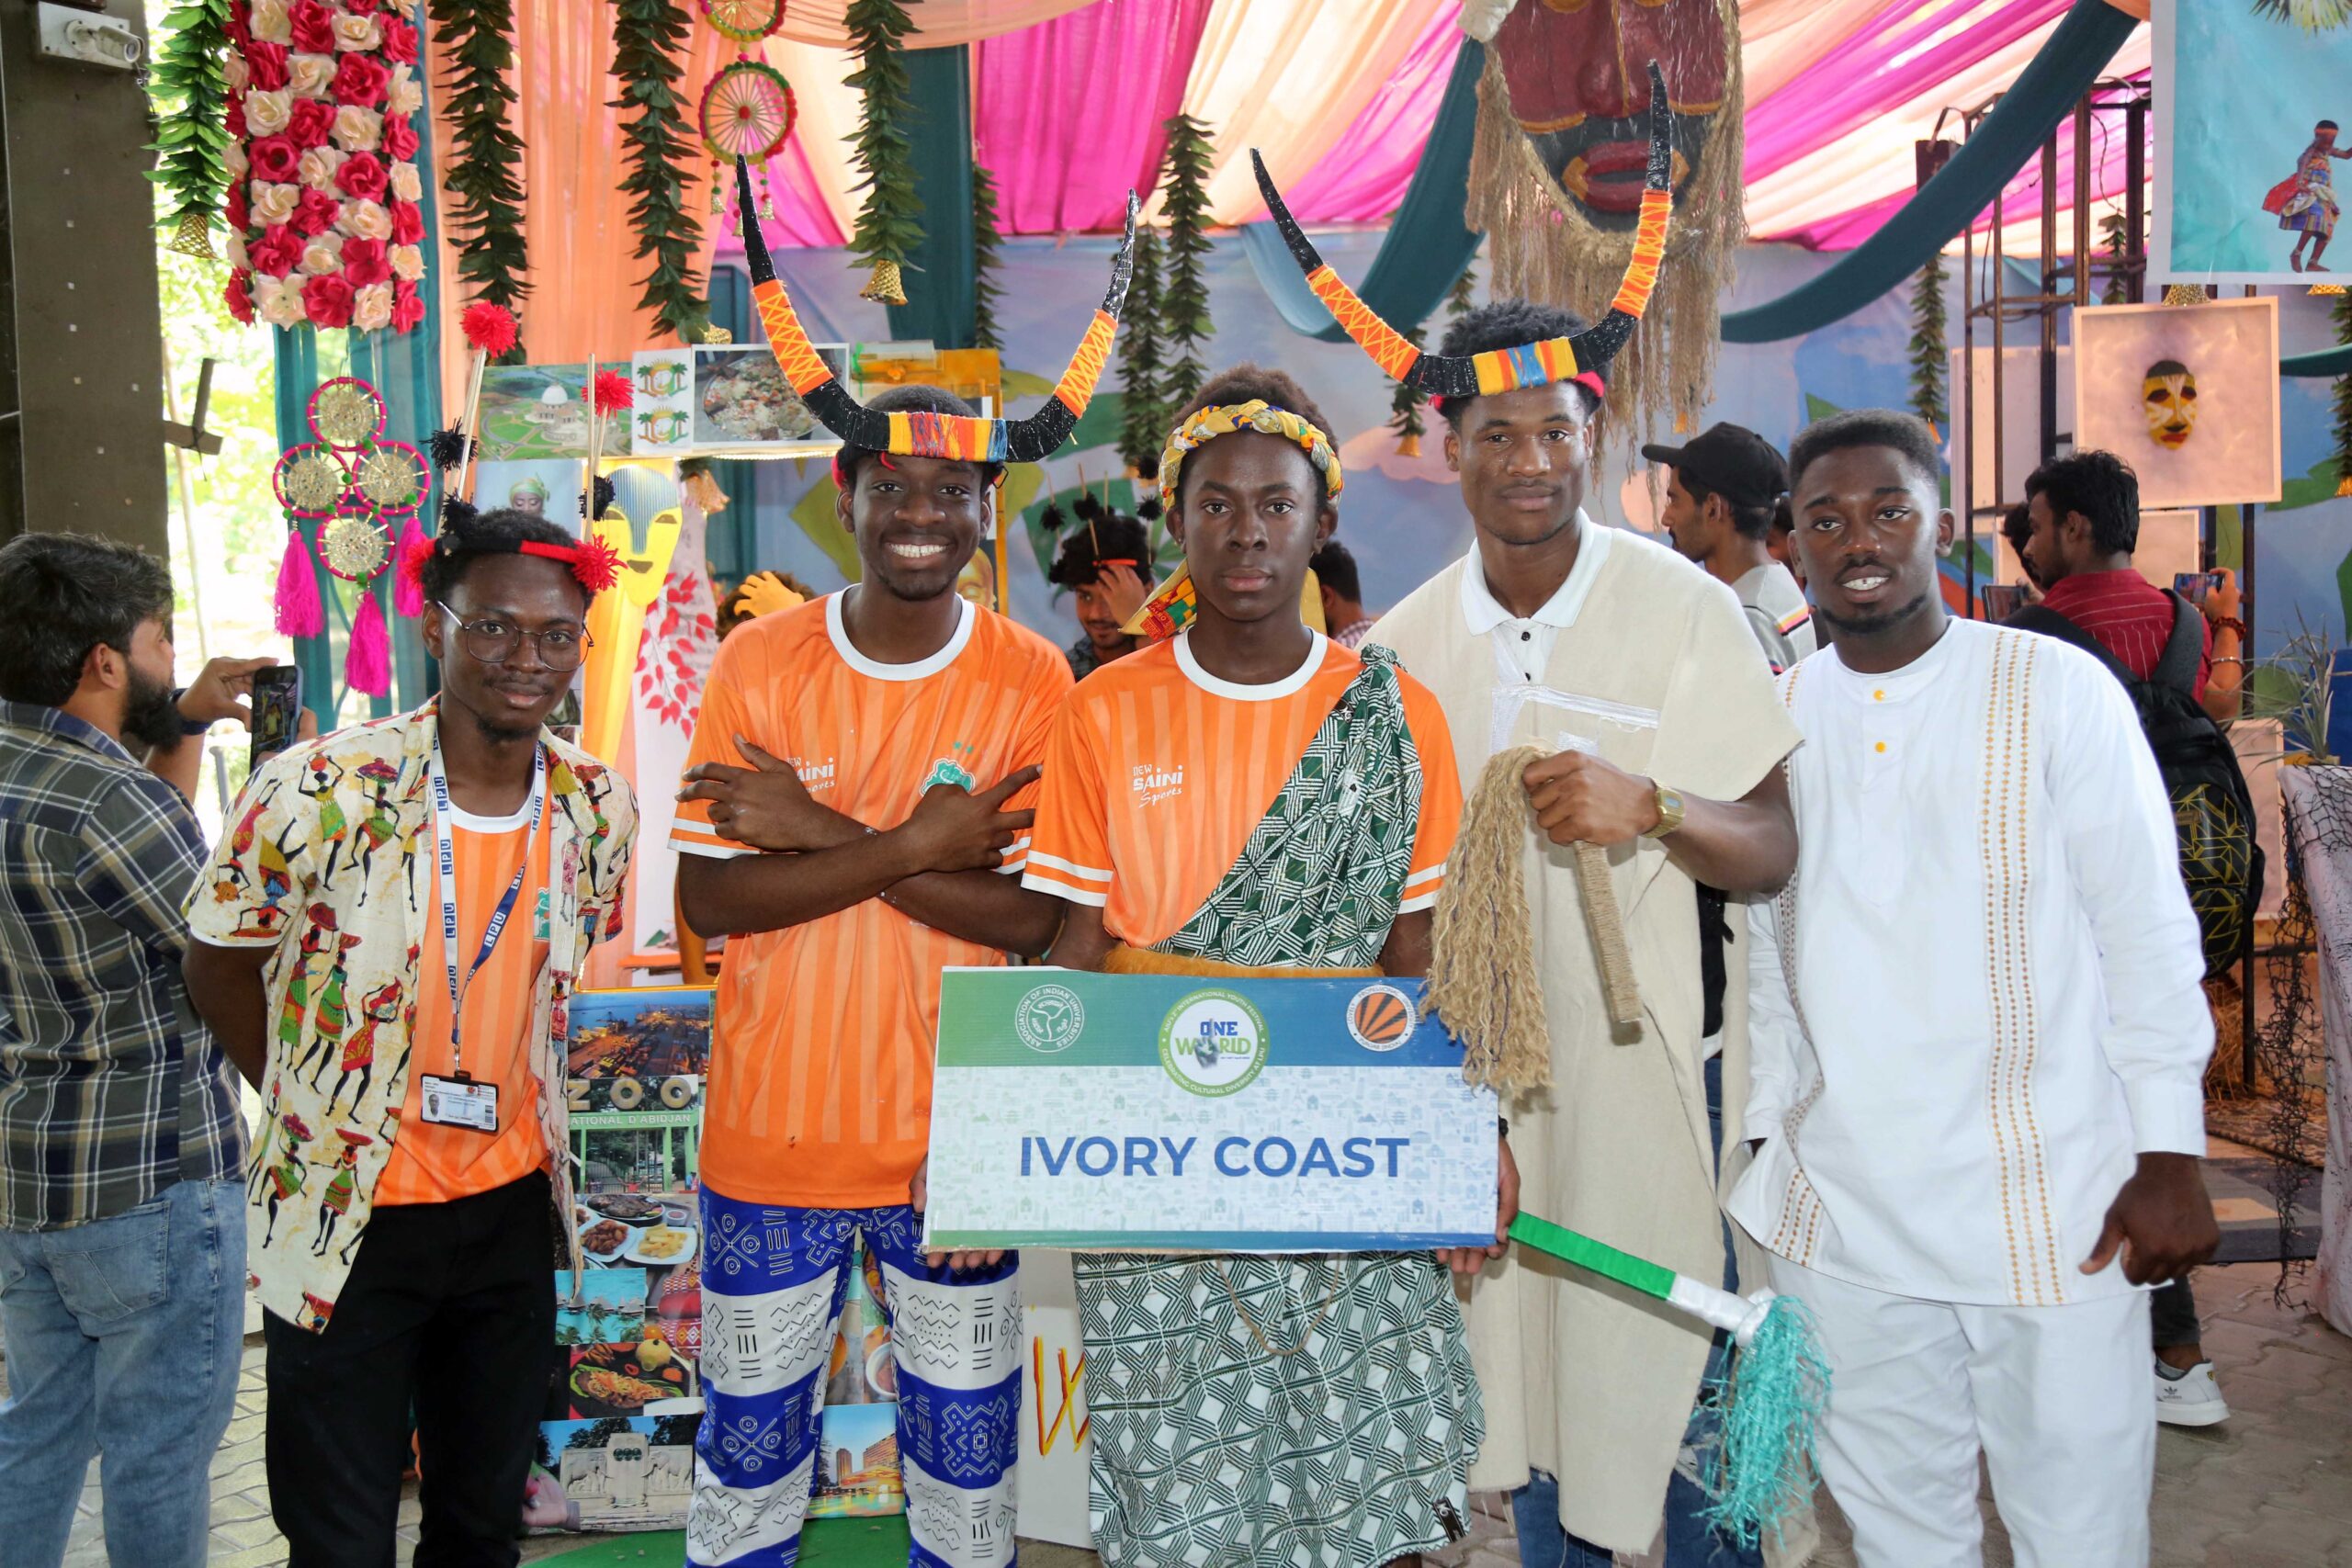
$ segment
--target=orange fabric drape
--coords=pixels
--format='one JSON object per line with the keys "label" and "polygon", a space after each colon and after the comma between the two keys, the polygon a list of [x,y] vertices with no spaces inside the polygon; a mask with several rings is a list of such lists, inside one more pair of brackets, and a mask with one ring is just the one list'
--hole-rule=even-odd
{"label": "orange fabric drape", "polygon": [[[667,340],[637,304],[650,263],[637,257],[622,157],[620,85],[613,73],[612,9],[585,0],[515,0],[515,125],[523,141],[524,225],[530,290],[519,309],[525,353],[533,363],[570,363],[617,358]],[[448,351],[443,357],[444,400],[453,420],[462,409],[471,361],[455,325],[470,297],[458,276],[448,233],[449,198],[439,192],[442,245],[435,265]],[[694,135],[694,106],[715,67],[732,57],[732,45],[697,20],[686,45],[681,90],[687,97],[688,135]],[[427,50],[437,160],[446,168],[449,154],[447,121],[440,116],[453,76],[450,62],[435,42]],[[705,227],[697,267],[707,270],[714,243],[708,209],[707,164],[697,140],[684,201]]]}

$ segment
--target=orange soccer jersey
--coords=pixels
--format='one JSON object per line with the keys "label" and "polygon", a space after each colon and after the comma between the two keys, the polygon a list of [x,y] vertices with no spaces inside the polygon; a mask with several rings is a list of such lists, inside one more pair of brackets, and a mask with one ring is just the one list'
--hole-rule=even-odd
{"label": "orange soccer jersey", "polygon": [[[1180,637],[1099,669],[1071,695],[1056,728],[1024,880],[1033,888],[1103,908],[1105,930],[1131,946],[1149,946],[1178,931],[1223,880],[1362,663],[1355,653],[1317,635],[1313,653],[1295,676],[1262,686],[1238,686],[1211,676],[1192,659],[1188,637]],[[1407,676],[1402,681],[1407,721],[1423,768],[1421,805],[1400,914],[1430,908],[1441,889],[1462,806],[1450,735],[1436,698]]]}
{"label": "orange soccer jersey", "polygon": [[[450,1009],[440,915],[441,883],[429,835],[422,852],[431,870],[425,892],[408,1078],[394,1144],[373,1196],[376,1206],[442,1201],[493,1190],[527,1175],[544,1164],[546,1154],[526,1032],[531,1024],[536,980],[548,953],[547,905],[548,827],[544,818],[534,839],[526,814],[491,822],[457,812],[452,835],[458,884],[458,963],[461,982],[479,950],[485,929],[531,838],[528,868],[512,916],[491,958],[465,987],[461,1032],[462,1066],[474,1079],[498,1085],[498,1133],[425,1123],[421,1115],[424,1076],[452,1077],[461,1064],[451,1049]],[[371,998],[356,997],[343,1055],[350,1060],[360,1031],[372,1034],[377,1019]]]}
{"label": "orange soccer jersey", "polygon": [[[903,1203],[927,1143],[940,972],[947,966],[1002,964],[1001,952],[924,927],[876,898],[797,928],[730,937],[720,973],[701,1150],[703,1180],[729,1198],[797,1206],[861,1208]],[[967,605],[957,632],[939,653],[915,665],[879,665],[855,650],[842,625],[841,593],[739,626],[722,644],[707,688],[689,761],[742,764],[736,736],[791,762],[815,800],[878,830],[902,823],[932,784],[946,781],[980,790],[1044,758],[1048,733],[1072,680],[1061,651],[1004,617]],[[710,832],[707,806],[683,803],[670,841],[682,852],[721,857],[752,852]],[[1003,871],[1017,874],[1025,861],[1026,837],[1008,852]],[[1035,786],[1012,799],[1012,810],[1034,805]]]}

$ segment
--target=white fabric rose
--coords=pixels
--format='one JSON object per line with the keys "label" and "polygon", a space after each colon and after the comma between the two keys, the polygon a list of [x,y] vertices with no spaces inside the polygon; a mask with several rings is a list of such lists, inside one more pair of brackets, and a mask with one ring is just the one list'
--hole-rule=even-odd
{"label": "white fabric rose", "polygon": [[357,236],[379,240],[389,240],[392,228],[391,219],[388,209],[379,202],[362,200],[346,203],[338,226],[345,231]]}
{"label": "white fabric rose", "polygon": [[381,46],[381,34],[378,17],[373,15],[355,15],[346,13],[335,15],[331,23],[336,50],[340,51],[373,51]]}
{"label": "white fabric rose", "polygon": [[289,58],[289,89],[296,97],[324,98],[330,96],[331,85],[337,69],[334,58],[329,54],[294,53]]}
{"label": "white fabric rose", "polygon": [[222,152],[224,167],[232,179],[243,179],[249,171],[249,161],[244,151],[242,139],[231,139]]}
{"label": "white fabric rose", "polygon": [[385,112],[398,116],[413,116],[423,105],[422,87],[410,66],[402,64],[394,67],[389,87]]}
{"label": "white fabric rose", "polygon": [[363,330],[377,330],[390,325],[394,292],[390,284],[378,284],[356,289],[354,298],[353,327]]}
{"label": "white fabric rose", "polygon": [[412,202],[420,201],[422,197],[420,175],[414,164],[406,162],[393,164],[389,172],[389,186],[390,195],[397,199]]}
{"label": "white fabric rose", "polygon": [[308,276],[323,276],[340,272],[342,265],[339,254],[343,237],[332,230],[309,241],[302,254],[300,270]]}
{"label": "white fabric rose", "polygon": [[257,40],[281,44],[291,43],[290,23],[287,0],[253,0],[249,27],[252,36]]}
{"label": "white fabric rose", "polygon": [[374,111],[359,106],[346,105],[337,110],[331,135],[335,143],[348,152],[373,151],[379,145],[381,132],[381,118]]}
{"label": "white fabric rose", "polygon": [[244,236],[242,232],[232,230],[227,235],[226,243],[227,263],[232,269],[244,270],[250,265]]}
{"label": "white fabric rose", "polygon": [[284,224],[290,219],[299,202],[301,188],[296,185],[254,181],[249,190],[249,209],[254,225],[265,228]]}
{"label": "white fabric rose", "polygon": [[249,66],[243,54],[232,49],[223,62],[223,85],[230,94],[241,93],[250,83]]}
{"label": "white fabric rose", "polygon": [[282,279],[264,275],[254,278],[254,294],[256,312],[262,320],[276,327],[291,327],[300,324],[306,318],[298,280]]}
{"label": "white fabric rose", "polygon": [[334,184],[334,175],[345,155],[329,145],[306,150],[301,153],[298,166],[299,176],[302,184],[340,198],[340,195]]}
{"label": "white fabric rose", "polygon": [[255,138],[275,135],[287,130],[290,116],[290,96],[285,90],[270,91],[250,90],[244,97],[244,116],[250,135]]}
{"label": "white fabric rose", "polygon": [[390,248],[388,254],[390,267],[396,276],[413,282],[422,279],[424,275],[425,265],[421,248],[415,245],[397,245]]}

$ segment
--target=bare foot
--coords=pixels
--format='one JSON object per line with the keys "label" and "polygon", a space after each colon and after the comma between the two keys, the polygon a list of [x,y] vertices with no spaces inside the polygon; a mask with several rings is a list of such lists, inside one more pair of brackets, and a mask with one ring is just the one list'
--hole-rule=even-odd
{"label": "bare foot", "polygon": [[2290,268],[2300,274],[2303,269],[2301,252],[2290,254]]}

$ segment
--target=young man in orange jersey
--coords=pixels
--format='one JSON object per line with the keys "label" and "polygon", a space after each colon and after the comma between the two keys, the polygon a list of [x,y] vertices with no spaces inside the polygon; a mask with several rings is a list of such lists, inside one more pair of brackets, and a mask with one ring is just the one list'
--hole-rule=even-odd
{"label": "young man in orange jersey", "polygon": [[[1073,681],[1060,649],[954,592],[984,526],[1000,464],[888,454],[845,445],[835,461],[841,522],[855,535],[864,579],[855,588],[742,626],[723,643],[707,689],[673,836],[685,921],[707,937],[727,933],[702,1143],[706,1401],[688,1535],[689,1562],[701,1565],[792,1563],[810,1494],[825,1364],[857,1235],[882,1264],[899,1381],[899,1439],[916,1563],[998,1568],[1012,1561],[1022,1327],[1012,1254],[964,1255],[931,1261],[918,1250],[940,971],[1045,952],[1060,922],[1057,900],[1021,886],[1035,784],[1052,721]],[[875,412],[969,414],[960,398],[912,386],[875,400]]]}

